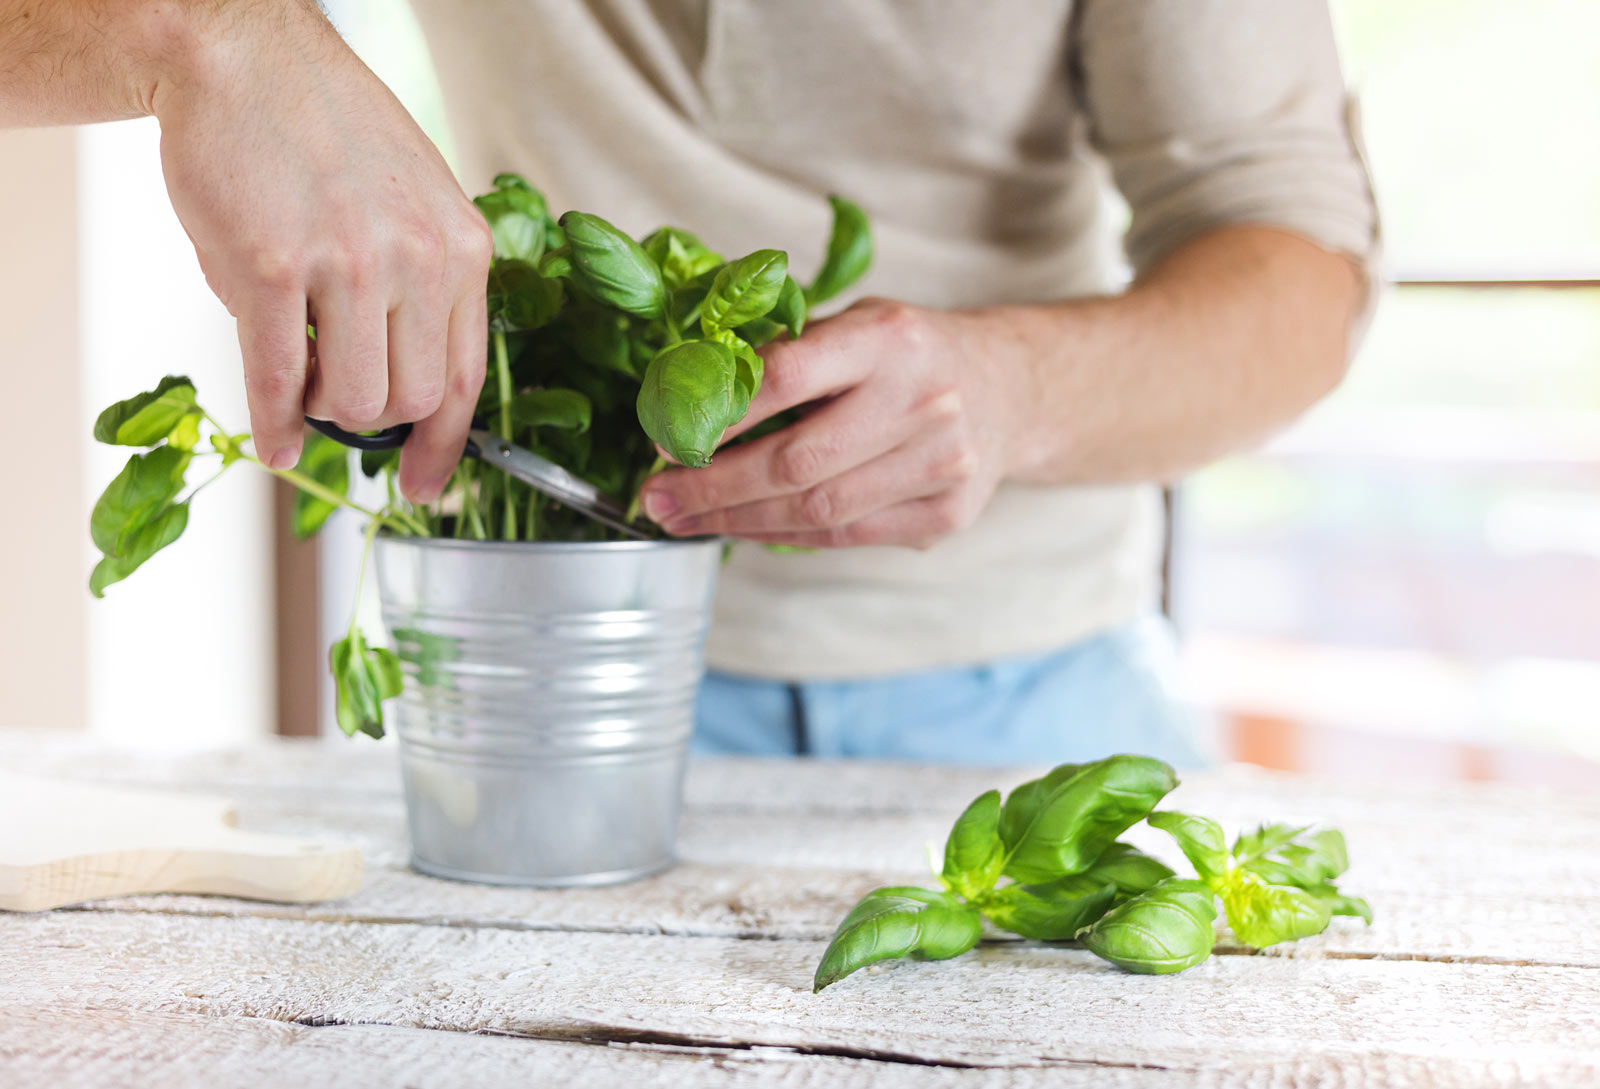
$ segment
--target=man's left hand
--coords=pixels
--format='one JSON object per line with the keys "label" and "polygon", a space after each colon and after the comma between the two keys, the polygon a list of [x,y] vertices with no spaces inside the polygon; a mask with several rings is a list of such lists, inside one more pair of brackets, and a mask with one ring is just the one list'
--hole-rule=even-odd
{"label": "man's left hand", "polygon": [[728,440],[780,412],[798,406],[812,406],[799,422],[749,443],[723,447],[707,469],[666,471],[649,480],[643,491],[643,510],[673,535],[721,534],[767,543],[807,547],[894,545],[924,548],[973,522],[1007,471],[1008,445],[1026,396],[1018,375],[1003,374],[979,313],[930,310],[888,300],[868,299],[806,331],[802,339],[775,343],[763,349],[765,380],[745,419],[724,436]]}

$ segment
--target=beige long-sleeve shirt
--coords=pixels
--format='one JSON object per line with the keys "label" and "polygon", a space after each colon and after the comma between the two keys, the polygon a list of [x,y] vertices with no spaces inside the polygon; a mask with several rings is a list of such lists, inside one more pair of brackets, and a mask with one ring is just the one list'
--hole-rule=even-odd
{"label": "beige long-sleeve shirt", "polygon": [[[782,246],[802,276],[820,263],[829,223],[826,193],[846,193],[872,215],[878,258],[859,291],[939,307],[1055,300],[1113,292],[1134,271],[1207,229],[1234,221],[1277,226],[1370,264],[1378,231],[1368,183],[1348,126],[1345,93],[1324,0],[439,0],[412,0],[434,51],[469,191],[502,169],[522,172],[549,194],[553,207],[594,210],[636,234],[668,222],[694,231],[724,253]],[[722,578],[707,656],[714,668],[785,679],[843,678],[967,664],[1067,645],[1150,609],[1158,593],[1162,522],[1153,486],[1056,487],[1003,485],[976,524],[923,552],[883,547],[776,556],[750,544],[736,548]]]}

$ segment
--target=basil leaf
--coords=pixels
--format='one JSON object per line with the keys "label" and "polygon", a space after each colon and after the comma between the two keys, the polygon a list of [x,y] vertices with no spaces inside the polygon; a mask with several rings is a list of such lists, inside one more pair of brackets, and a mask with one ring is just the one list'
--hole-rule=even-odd
{"label": "basil leaf", "polygon": [[1208,959],[1215,942],[1214,922],[1216,911],[1213,892],[1201,882],[1171,877],[1113,909],[1077,935],[1084,945],[1097,955],[1126,970],[1146,974],[1165,974],[1182,971]]}
{"label": "basil leaf", "polygon": [[361,732],[378,739],[384,735],[383,700],[399,695],[403,687],[403,676],[398,658],[388,649],[368,646],[362,631],[352,628],[345,638],[338,641],[330,648],[329,662],[336,689],[336,719],[342,731],[349,737]]}
{"label": "basil leaf", "polygon": [[191,461],[191,454],[170,446],[161,446],[147,453],[133,455],[97,500],[91,512],[90,529],[92,542],[107,556],[121,556],[128,548],[128,539],[161,516],[184,487],[186,471]]}
{"label": "basil leaf", "polygon": [[1078,874],[1058,879],[1056,883],[1065,882],[1085,883],[1092,887],[1105,883],[1115,886],[1120,896],[1128,896],[1142,892],[1163,880],[1175,876],[1174,871],[1159,860],[1141,852],[1131,845],[1120,841],[1111,843],[1090,866]]}
{"label": "basil leaf", "polygon": [[1152,812],[1147,819],[1148,824],[1171,835],[1195,869],[1201,880],[1212,886],[1226,874],[1228,867],[1228,853],[1225,839],[1221,826],[1213,820],[1176,811]]}
{"label": "basil leaf", "polygon": [[921,959],[947,959],[972,949],[981,937],[980,913],[948,894],[912,887],[894,887],[875,890],[862,899],[841,922],[819,964],[814,977],[814,993],[821,990],[865,966],[882,960],[909,956]]}
{"label": "basil leaf", "polygon": [[543,276],[550,279],[568,279],[574,277],[574,268],[571,247],[564,243],[560,247],[549,247],[545,254],[537,264],[537,270]]}
{"label": "basil leaf", "polygon": [[1263,837],[1256,843],[1246,844],[1251,849],[1239,866],[1270,883],[1306,888],[1332,881],[1348,868],[1348,853],[1342,833],[1335,829],[1323,829],[1307,835],[1305,829],[1299,829],[1285,842],[1279,834]]}
{"label": "basil leaf", "polygon": [[222,464],[225,468],[246,457],[243,445],[251,437],[247,432],[231,435],[212,434],[209,438],[210,445],[222,456]]}
{"label": "basil leaf", "polygon": [[[342,497],[349,493],[349,448],[314,431],[307,437],[298,468],[300,472]],[[294,493],[291,526],[296,539],[307,539],[319,531],[337,507],[336,503],[296,488]]]}
{"label": "basil leaf", "polygon": [[[498,258],[510,258],[536,263],[544,253],[548,213],[544,197],[518,176],[503,174],[496,177],[495,190],[474,198],[474,203],[489,224],[493,238],[494,255]],[[501,186],[502,180],[509,180],[511,184]]]}
{"label": "basil leaf", "polygon": [[590,294],[600,302],[642,317],[659,318],[664,315],[667,292],[661,270],[634,240],[605,220],[582,212],[568,211],[559,221],[566,235],[574,270]]}
{"label": "basil leaf", "polygon": [[1281,823],[1259,825],[1254,831],[1241,833],[1235,840],[1232,851],[1236,864],[1244,864],[1263,856],[1308,830],[1309,825],[1296,826]]}
{"label": "basil leaf", "polygon": [[165,438],[167,444],[185,453],[192,453],[199,443],[201,415],[197,411],[182,417]]}
{"label": "basil leaf", "polygon": [[165,506],[155,516],[140,523],[135,529],[122,535],[120,552],[115,555],[105,555],[91,572],[90,588],[95,598],[103,597],[106,587],[126,578],[154,554],[177,540],[186,527],[189,510],[188,502]]}
{"label": "basil leaf", "polygon": [[1327,905],[1332,916],[1348,916],[1361,918],[1366,925],[1371,925],[1373,918],[1371,907],[1363,898],[1349,896],[1341,893],[1331,884],[1308,887],[1306,891]]}
{"label": "basil leaf", "polygon": [[850,287],[866,272],[872,261],[873,251],[870,229],[866,215],[858,206],[844,198],[835,195],[828,197],[834,216],[828,248],[822,265],[805,294],[805,301],[811,306],[827,301]]}
{"label": "basil leaf", "polygon": [[[1010,885],[996,890],[981,900],[982,913],[998,926],[1028,938],[1047,941],[1070,941],[1081,930],[1093,924],[1116,903],[1119,894],[1115,885],[1105,884],[1082,891],[1072,892],[1065,884],[1052,883],[1047,885]],[[1076,877],[1062,880],[1075,883]]]}
{"label": "basil leaf", "polygon": [[704,301],[717,277],[726,265],[718,264],[700,274],[673,291],[671,295],[670,316],[672,321],[681,328],[685,328],[699,321],[699,317]]}
{"label": "basil leaf", "polygon": [[784,331],[784,326],[763,316],[738,326],[736,332],[741,338],[753,347],[762,347],[771,342]]}
{"label": "basil leaf", "polygon": [[791,337],[801,336],[809,311],[804,293],[793,277],[786,276],[777,300],[770,314],[772,319],[786,327]]}
{"label": "basil leaf", "polygon": [[534,390],[515,395],[512,401],[512,411],[519,427],[549,427],[582,433],[590,428],[592,417],[592,406],[588,398],[576,390],[560,388]]}
{"label": "basil leaf", "polygon": [[776,303],[787,273],[787,255],[782,250],[762,249],[738,259],[718,271],[702,304],[700,318],[702,328],[708,337],[722,330],[730,330],[765,315]]}
{"label": "basil leaf", "polygon": [[1178,782],[1170,766],[1148,757],[1118,755],[1085,765],[1064,765],[1043,778],[1021,786],[1005,801],[999,830],[1008,850],[1003,872],[1023,883],[1045,882],[1087,869],[1123,831],[1144,817]]}
{"label": "basil leaf", "polygon": [[560,281],[543,275],[530,263],[520,260],[495,260],[490,270],[487,288],[487,304],[491,330],[502,332],[528,331],[540,328],[549,323],[561,309],[563,294]]}
{"label": "basil leaf", "polygon": [[156,445],[166,439],[185,417],[195,413],[196,392],[191,380],[183,376],[168,376],[163,378],[155,389],[115,403],[100,413],[94,425],[93,436],[97,441],[108,444],[143,447]]}
{"label": "basil leaf", "polygon": [[642,241],[641,246],[661,270],[667,286],[675,288],[694,279],[701,274],[722,264],[722,256],[709,249],[694,234],[677,228],[664,226],[653,232]]}
{"label": "basil leaf", "polygon": [[998,790],[990,790],[973,801],[956,821],[946,842],[942,878],[950,888],[967,898],[974,898],[992,889],[999,876],[1006,851],[997,831],[1002,799]]}
{"label": "basil leaf", "polygon": [[724,345],[709,341],[686,341],[662,351],[650,363],[643,378],[636,403],[638,418],[646,435],[683,466],[696,468],[708,465],[724,431],[735,419],[741,397],[736,356]]}
{"label": "basil leaf", "polygon": [[1321,933],[1330,924],[1332,904],[1300,887],[1269,884],[1247,871],[1235,869],[1219,889],[1230,927],[1237,938],[1246,945],[1260,948]]}
{"label": "basil leaf", "polygon": [[735,355],[737,364],[736,378],[738,383],[737,398],[729,424],[736,423],[744,418],[750,403],[759,391],[764,375],[764,362],[748,342],[732,331],[720,330],[709,339],[728,347]]}

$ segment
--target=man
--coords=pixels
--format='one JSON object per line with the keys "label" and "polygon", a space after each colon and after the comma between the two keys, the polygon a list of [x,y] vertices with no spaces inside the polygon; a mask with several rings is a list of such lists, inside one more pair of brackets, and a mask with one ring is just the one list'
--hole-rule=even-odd
{"label": "man", "polygon": [[[815,266],[829,192],[845,193],[873,214],[879,250],[868,299],[766,353],[767,380],[743,427],[790,407],[810,406],[799,425],[719,455],[709,470],[665,472],[647,486],[644,509],[674,534],[715,533],[818,550],[784,556],[740,545],[723,574],[697,733],[703,749],[1050,762],[1131,749],[1190,764],[1201,758],[1167,683],[1168,632],[1153,618],[1161,534],[1156,485],[1269,433],[1337,385],[1370,294],[1376,215],[1347,123],[1343,88],[1323,0],[684,0],[415,0],[438,64],[469,181],[509,168],[532,177],[560,207],[592,208],[633,232],[678,223],[727,253],[782,244],[798,269]],[[483,370],[486,233],[432,145],[312,7],[297,0],[218,3],[0,0],[0,122],[40,124],[156,114],[170,193],[214,289],[238,318],[256,443],[275,466],[298,456],[301,409],[355,428],[419,420],[402,462],[402,489],[420,502],[436,497],[457,455]],[[1137,279],[1119,292],[1114,184],[1132,210],[1122,242]],[[313,368],[302,329],[309,316],[320,329]]]}

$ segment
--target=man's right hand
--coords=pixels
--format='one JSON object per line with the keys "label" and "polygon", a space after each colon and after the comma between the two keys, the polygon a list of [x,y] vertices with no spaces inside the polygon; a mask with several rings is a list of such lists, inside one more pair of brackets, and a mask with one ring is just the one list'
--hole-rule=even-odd
{"label": "man's right hand", "polygon": [[213,290],[238,321],[254,440],[260,458],[275,469],[291,467],[300,455],[303,413],[361,430],[417,421],[401,458],[400,487],[415,502],[436,500],[461,454],[484,374],[486,343],[485,281],[493,244],[485,222],[461,190],[435,147],[384,85],[355,56],[314,6],[293,0],[274,3],[190,6],[208,11],[170,38],[146,105],[161,123],[163,164],[169,195]]}

